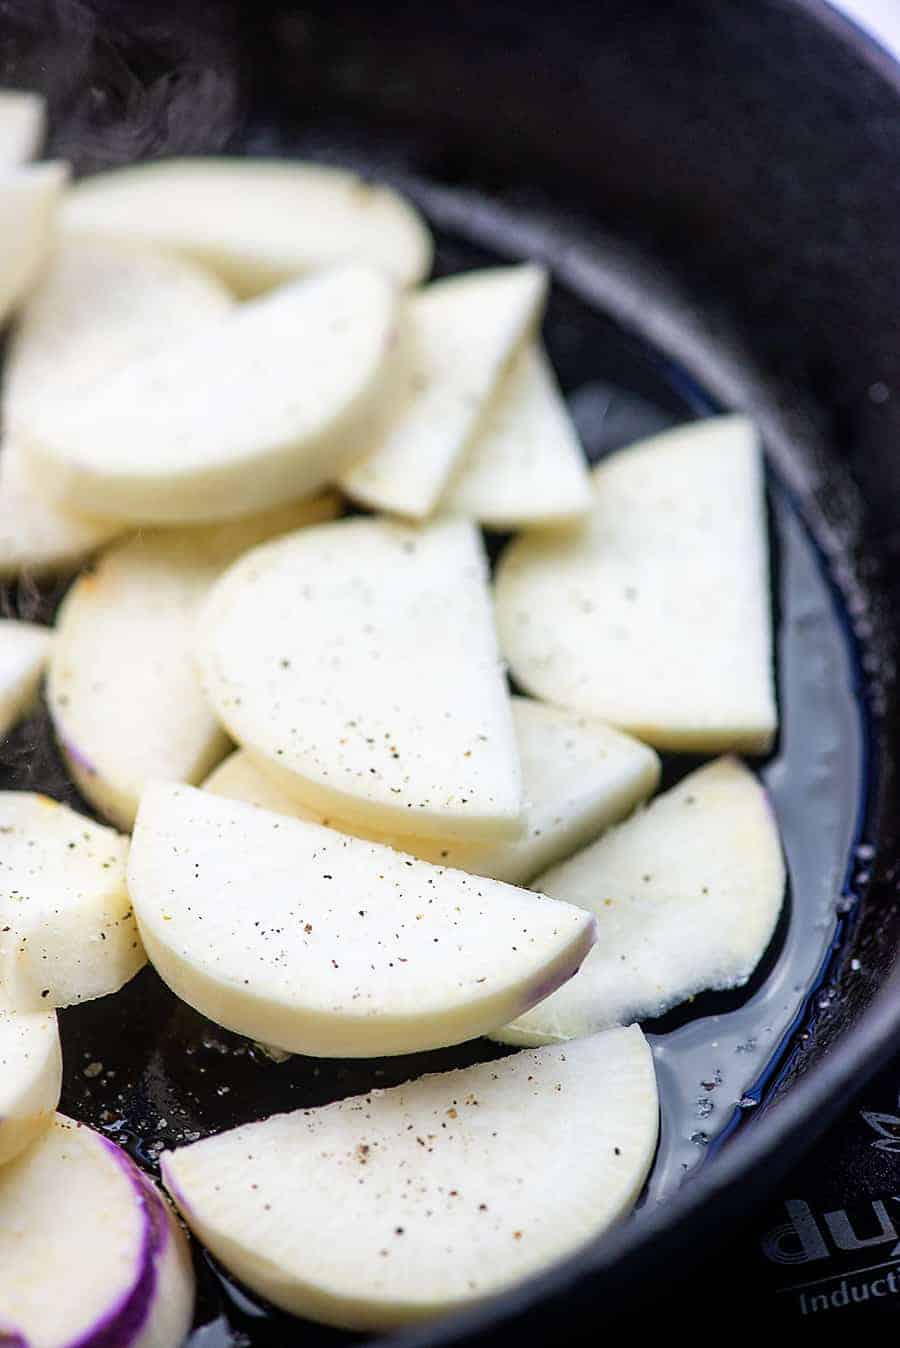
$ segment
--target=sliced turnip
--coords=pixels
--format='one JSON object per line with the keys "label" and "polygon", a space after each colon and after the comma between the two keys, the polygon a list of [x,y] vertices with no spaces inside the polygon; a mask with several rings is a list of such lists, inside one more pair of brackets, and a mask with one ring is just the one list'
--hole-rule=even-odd
{"label": "sliced turnip", "polygon": [[222,320],[235,306],[230,294],[218,280],[187,261],[153,250],[109,241],[63,241],[22,310],[4,368],[3,403],[5,422],[14,422],[26,416],[29,404],[82,394],[136,360],[155,353]]}
{"label": "sliced turnip", "polygon": [[497,618],[502,648],[518,681],[537,697],[602,718],[661,747],[682,750],[767,750],[775,731],[767,540],[761,456],[755,427],[743,417],[721,417],[685,426],[609,456],[594,471],[595,502],[589,522],[579,531],[534,533],[514,542],[501,560],[497,578]]}
{"label": "sliced turnip", "polygon": [[115,992],[146,962],[124,881],[128,839],[39,794],[0,791],[0,832],[3,836],[3,867],[0,882],[0,992],[5,1004],[19,1010],[44,1009],[71,1004]]}
{"label": "sliced turnip", "polygon": [[7,166],[22,164],[36,156],[44,140],[46,124],[46,111],[45,100],[40,94],[19,90],[5,89],[0,91],[0,165]]}
{"label": "sliced turnip", "polygon": [[29,408],[11,427],[41,488],[67,507],[148,523],[190,523],[248,514],[308,496],[334,477],[359,450],[361,432],[379,399],[394,330],[396,298],[392,284],[380,273],[358,266],[318,273],[239,307],[219,322],[125,367],[83,395]]}
{"label": "sliced turnip", "polygon": [[490,528],[501,530],[565,523],[586,515],[592,504],[590,476],[578,436],[559,391],[551,365],[539,342],[522,346],[498,386],[441,501],[441,508],[465,513]]}
{"label": "sliced turnip", "polygon": [[0,1323],[5,1342],[38,1348],[181,1348],[193,1316],[194,1280],[188,1244],[164,1197],[117,1145],[89,1128],[57,1113],[49,1130],[0,1172]]}
{"label": "sliced turnip", "polygon": [[0,1166],[8,1162],[28,1145],[49,1125],[59,1100],[62,1075],[62,1060],[56,1012],[19,1012],[3,1008],[0,1002]]}
{"label": "sliced turnip", "polygon": [[761,784],[739,761],[726,757],[693,772],[647,808],[568,861],[543,874],[535,883],[542,891],[592,911],[599,921],[597,943],[574,980],[495,1037],[514,1044],[546,1043],[588,1034],[610,1025],[655,1016],[703,990],[736,988],[748,980],[770,941],[783,902],[785,873],[776,822]]}
{"label": "sliced turnip", "polygon": [[583,911],[498,882],[431,865],[373,843],[184,786],[159,783],[145,791],[135,828],[127,880],[145,945],[158,972],[178,996],[221,1025],[286,1051],[340,1057],[397,1054],[462,1042],[514,1018],[504,1007],[529,1007],[576,972],[593,940],[594,920]]}
{"label": "sliced turnip", "polygon": [[400,345],[401,386],[384,406],[383,420],[367,433],[365,457],[345,471],[339,483],[353,498],[371,506],[414,518],[430,515],[472,435],[481,414],[517,347],[539,323],[546,293],[546,274],[538,267],[527,265],[478,271],[438,281],[408,299],[401,318]]}
{"label": "sliced turnip", "polygon": [[58,207],[68,176],[68,166],[60,161],[20,167],[0,167],[0,237],[3,241],[0,263],[0,322],[4,321],[37,281],[42,269],[46,265],[54,239]]}
{"label": "sliced turnip", "polygon": [[302,807],[242,750],[235,751],[217,767],[202,787],[225,797],[247,801],[263,808],[319,822],[336,829],[382,842],[433,863],[522,885],[539,871],[572,852],[625,815],[656,788],[660,765],[654,752],[645,745],[590,719],[524,698],[512,698],[512,713],[522,770],[525,805],[523,834],[520,838],[477,843],[365,832]]}
{"label": "sliced turnip", "polygon": [[264,546],[243,557],[216,585],[205,608],[198,648],[210,701],[229,733],[306,806],[367,827],[443,837],[477,838],[520,835],[521,781],[508,695],[496,645],[483,548],[474,527],[462,520],[439,520],[421,530],[377,519],[351,519],[311,529]]}
{"label": "sliced turnip", "polygon": [[[7,424],[27,418],[29,405],[80,394],[128,364],[221,319],[233,303],[223,285],[189,263],[152,250],[109,242],[71,241],[58,248],[43,278],[24,305],[4,368],[3,413]],[[19,442],[8,436],[0,454],[0,577],[26,570],[36,574],[71,569],[125,528],[121,521],[71,513],[47,497],[29,475]]]}
{"label": "sliced turnip", "polygon": [[0,621],[0,737],[4,736],[28,709],[35,697],[52,647],[53,635],[49,629],[28,622],[4,619]]}
{"label": "sliced turnip", "polygon": [[636,1025],[567,1045],[527,1052],[318,1108],[270,1117],[162,1156],[163,1180],[192,1230],[234,1276],[281,1308],[345,1329],[386,1329],[440,1314],[498,1292],[582,1248],[631,1211],[652,1162],[657,1141],[658,1105],[652,1055]]}
{"label": "sliced turnip", "polygon": [[63,229],[68,236],[118,238],[170,248],[215,270],[241,295],[254,294],[306,272],[339,262],[356,261],[381,269],[403,286],[423,280],[431,264],[432,242],[425,223],[411,205],[391,189],[363,179],[349,171],[325,165],[272,159],[183,158],[105,172],[79,182],[69,195],[63,215]]}
{"label": "sliced turnip", "polygon": [[48,704],[59,742],[71,774],[86,797],[121,828],[131,828],[142,788],[151,777],[198,782],[227,751],[228,743],[203,694],[192,654],[198,605],[225,566],[249,547],[277,534],[332,517],[339,508],[336,496],[325,496],[225,525],[144,532],[105,553],[70,589],[58,615],[56,643],[48,681]]}

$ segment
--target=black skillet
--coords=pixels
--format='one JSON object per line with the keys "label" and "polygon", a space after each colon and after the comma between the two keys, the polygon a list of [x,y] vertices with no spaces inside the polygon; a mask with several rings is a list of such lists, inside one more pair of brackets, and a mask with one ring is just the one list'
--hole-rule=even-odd
{"label": "black skillet", "polygon": [[[900,1032],[898,791],[895,770],[900,569],[900,76],[888,56],[819,0],[570,0],[466,3],[149,3],[13,0],[0,9],[0,81],[44,88],[52,101],[53,149],[86,170],[162,153],[225,150],[309,154],[391,177],[412,192],[436,225],[442,270],[526,254],[544,257],[555,277],[547,339],[593,453],[718,405],[748,408],[762,425],[769,453],[783,662],[804,652],[791,641],[797,535],[828,627],[796,713],[781,669],[783,740],[764,773],[775,791],[788,772],[782,821],[792,865],[792,903],[758,979],[737,999],[705,1000],[657,1027],[659,1047],[690,1026],[723,1025],[772,984],[787,957],[806,958],[794,1018],[782,1024],[748,1097],[679,1192],[570,1262],[483,1308],[403,1336],[411,1344],[588,1341],[600,1326],[635,1312],[759,1202],[864,1077],[893,1051]],[[159,1146],[287,1106],[323,1101],[418,1071],[424,1062],[276,1064],[176,1003],[148,970],[119,998],[64,1014],[67,1109],[110,1131],[152,1170]],[[324,1344],[345,1337],[264,1313],[198,1255],[202,1291],[195,1348],[231,1343]],[[72,800],[41,716],[3,749],[3,785],[34,784]],[[807,878],[833,852],[828,922],[804,927]],[[57,597],[21,584],[5,593],[7,610],[49,616]],[[427,1057],[428,1066],[465,1061],[489,1051],[481,1044]],[[814,780],[804,774],[826,735],[832,738]]]}

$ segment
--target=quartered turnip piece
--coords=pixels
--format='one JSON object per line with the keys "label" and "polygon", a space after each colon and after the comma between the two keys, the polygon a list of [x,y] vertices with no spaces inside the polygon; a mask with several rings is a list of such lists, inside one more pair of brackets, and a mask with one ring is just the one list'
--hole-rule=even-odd
{"label": "quartered turnip piece", "polygon": [[308,811],[286,792],[242,750],[235,751],[217,767],[203,785],[204,790],[279,812],[320,822],[336,830],[382,842],[433,863],[522,885],[543,869],[571,853],[624,816],[656,789],[660,765],[654,752],[645,745],[598,722],[529,699],[513,697],[512,712],[521,765],[525,803],[523,834],[520,838],[474,843],[359,831],[337,819]]}
{"label": "quartered turnip piece", "polygon": [[47,261],[54,241],[58,207],[69,173],[68,166],[60,161],[20,167],[0,167],[0,237],[3,241],[0,263],[0,322],[4,321],[37,281]]}
{"label": "quartered turnip piece", "polygon": [[17,1348],[181,1348],[193,1319],[194,1279],[187,1242],[165,1199],[118,1145],[87,1127],[58,1113],[48,1131],[0,1172],[0,1335]]}
{"label": "quartered turnip piece", "polygon": [[184,786],[159,783],[145,791],[136,822],[128,873],[129,888],[148,956],[174,993],[219,1024],[286,1051],[337,1057],[397,1054],[462,1042],[514,1018],[504,1007],[530,1007],[576,972],[593,940],[594,920],[584,911],[495,881],[437,867],[376,844]]}
{"label": "quartered turnip piece", "polygon": [[346,1329],[386,1329],[450,1311],[504,1289],[584,1247],[630,1211],[649,1171],[657,1141],[658,1105],[651,1051],[636,1025],[567,1045],[527,1052],[318,1108],[277,1115],[162,1156],[163,1180],[192,1230],[234,1276],[281,1308]]}
{"label": "quartered turnip piece", "polygon": [[384,402],[384,418],[370,429],[361,445],[365,457],[344,472],[339,483],[351,497],[370,506],[418,519],[430,515],[472,435],[479,418],[514,352],[540,322],[547,288],[546,274],[534,265],[477,271],[440,280],[408,298],[402,311],[399,350],[400,375],[391,399]]}
{"label": "quartered turnip piece", "polygon": [[9,424],[26,417],[29,404],[82,394],[134,361],[153,354],[222,320],[234,307],[234,301],[222,283],[192,263],[153,249],[108,241],[63,240],[19,316],[4,368],[3,395],[4,421]]}
{"label": "quartered turnip piece", "polygon": [[[21,1012],[5,1009],[0,1001],[0,1167],[28,1146],[49,1124],[59,1100],[62,1075],[62,1061],[56,1012]],[[0,1336],[2,1336],[2,1316],[0,1316]]]}
{"label": "quartered turnip piece", "polygon": [[369,182],[346,170],[318,164],[270,159],[183,158],[104,172],[79,182],[68,196],[63,215],[63,229],[68,236],[114,238],[163,246],[195,259],[219,274],[240,295],[254,294],[306,272],[339,262],[356,261],[380,269],[404,286],[423,280],[431,266],[432,242],[425,223],[412,206],[390,188]]}
{"label": "quartered turnip piece", "polygon": [[4,863],[0,872],[0,998],[16,1010],[45,1009],[84,1001],[116,991],[146,962],[124,880],[128,839],[47,797],[31,793],[0,791],[0,830]]}
{"label": "quartered turnip piece", "polygon": [[519,836],[522,807],[521,779],[508,696],[496,643],[483,548],[474,526],[462,520],[440,520],[420,530],[380,519],[354,519],[314,528],[261,547],[237,562],[214,587],[204,612],[198,646],[206,690],[227,731],[303,804],[364,827],[441,837],[476,838]]}
{"label": "quartered turnip piece", "polygon": [[[234,303],[222,284],[188,262],[150,249],[112,242],[70,241],[58,248],[43,278],[24,306],[4,365],[3,416],[6,429],[28,418],[28,407],[81,394],[130,363],[222,319]],[[76,514],[63,508],[42,493],[29,474],[16,435],[8,434],[0,456],[0,577],[26,570],[36,574],[71,569],[125,528],[120,520]]]}
{"label": "quartered turnip piece", "polygon": [[515,541],[501,558],[496,585],[498,631],[515,678],[534,695],[602,718],[665,749],[708,751],[732,748],[755,752],[770,748],[777,724],[773,685],[767,539],[761,455],[756,430],[745,418],[733,416],[690,424],[613,454],[594,470],[594,504],[589,523],[577,531],[534,533]]}
{"label": "quartered turnip piece", "polygon": [[50,630],[39,625],[17,620],[1,619],[0,624],[0,737],[4,736],[27,711],[35,697],[52,647],[53,635]]}
{"label": "quartered turnip piece", "polygon": [[551,365],[540,343],[525,344],[515,356],[475,430],[459,466],[441,500],[441,508],[466,514],[491,529],[504,530],[566,523],[587,515],[592,503],[591,480],[579,438],[563,401]]}
{"label": "quartered turnip piece", "polygon": [[146,523],[192,523],[249,514],[308,496],[337,475],[359,448],[360,435],[382,394],[381,383],[394,331],[396,296],[391,282],[375,270],[348,266],[300,280],[244,305],[212,325],[116,372],[87,394],[28,409],[13,426],[40,488],[68,507]]}
{"label": "quartered turnip piece", "polygon": [[597,943],[574,980],[495,1037],[514,1044],[546,1043],[588,1034],[607,1026],[655,1016],[705,989],[732,989],[746,983],[770,942],[784,898],[785,872],[776,822],[762,785],[739,761],[726,757],[695,771],[653,803],[570,860],[543,874],[535,883],[542,891],[595,913],[598,924]]}
{"label": "quartered turnip piece", "polygon": [[237,556],[260,541],[301,526],[333,517],[339,507],[336,496],[327,495],[224,525],[144,532],[106,552],[70,589],[58,614],[54,654],[48,680],[48,705],[62,752],[72,776],[87,799],[120,827],[130,829],[144,784],[152,777],[199,781],[227,751],[228,743],[203,694],[193,656],[198,606],[221,571]]}
{"label": "quartered turnip piece", "polygon": [[22,164],[36,156],[42,146],[45,134],[46,120],[45,100],[40,94],[19,90],[5,89],[0,91],[0,165],[5,166]]}

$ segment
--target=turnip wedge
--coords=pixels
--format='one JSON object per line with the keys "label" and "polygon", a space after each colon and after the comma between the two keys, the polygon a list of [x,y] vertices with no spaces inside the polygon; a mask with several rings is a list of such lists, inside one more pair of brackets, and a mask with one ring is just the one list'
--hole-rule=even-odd
{"label": "turnip wedge", "polygon": [[305,806],[367,828],[445,838],[519,837],[523,804],[520,771],[507,689],[496,642],[483,546],[474,527],[464,520],[440,520],[419,529],[380,519],[354,518],[303,531],[254,550],[228,570],[212,591],[203,614],[197,649],[210,702],[231,736]]}
{"label": "turnip wedge", "polygon": [[3,88],[0,92],[0,165],[9,166],[21,164],[35,157],[43,143],[46,125],[46,107],[44,98],[38,93]]}
{"label": "turnip wedge", "polygon": [[349,266],[315,274],[234,309],[226,318],[116,372],[85,394],[28,408],[12,427],[40,489],[68,508],[144,523],[185,524],[246,515],[309,496],[335,477],[359,450],[360,437],[384,391],[382,385],[395,329],[396,295],[391,282],[375,270]]}
{"label": "turnip wedge", "polygon": [[493,1037],[516,1045],[554,1042],[588,1034],[611,1025],[655,1016],[704,990],[737,988],[747,981],[770,943],[784,899],[785,871],[775,818],[762,785],[739,761],[727,757],[702,767],[581,853],[535,880],[541,891],[589,910],[597,917],[597,943],[573,981]]}
{"label": "turnip wedge", "polygon": [[116,991],[146,962],[124,880],[128,839],[45,796],[22,792],[0,792],[0,833],[2,837],[3,868],[0,874],[0,1002],[17,1010],[47,1009],[84,1001]]}
{"label": "turnip wedge", "polygon": [[272,159],[179,158],[104,172],[78,182],[67,198],[61,226],[69,237],[117,238],[169,248],[212,269],[241,295],[255,294],[307,271],[353,260],[380,269],[401,285],[415,284],[428,275],[433,246],[426,224],[412,206],[390,188],[363,179],[351,171],[321,164]]}
{"label": "turnip wedge", "polygon": [[536,873],[576,850],[626,814],[655,790],[659,776],[659,760],[651,748],[596,721],[524,698],[512,698],[512,713],[522,770],[525,801],[524,826],[521,838],[479,843],[388,835],[355,829],[334,818],[312,813],[298,803],[242,750],[235,751],[204,781],[202,789],[296,817],[315,820],[339,831],[379,841],[433,863],[516,884],[526,884]]}
{"label": "turnip wedge", "polygon": [[0,237],[3,241],[0,263],[0,322],[4,322],[37,281],[50,256],[54,240],[58,206],[69,175],[68,166],[60,161],[18,167],[0,167]]}
{"label": "turnip wedge", "polygon": [[592,505],[591,481],[581,444],[558,387],[550,362],[540,343],[528,343],[519,350],[496,389],[440,502],[442,509],[466,514],[491,529],[502,530],[564,524],[585,516]]}
{"label": "turnip wedge", "polygon": [[394,1055],[463,1042],[514,1018],[574,974],[593,941],[594,920],[584,911],[499,882],[437,867],[376,844],[184,786],[159,782],[145,791],[135,827],[128,873],[129,888],[148,957],[176,995],[220,1025],[286,1051],[333,1057]]}
{"label": "turnip wedge", "polygon": [[4,1165],[27,1146],[49,1125],[59,1100],[62,1075],[62,1060],[56,1013],[51,1011],[21,1013],[4,1008],[0,1001],[0,1166]]}
{"label": "turnip wedge", "polygon": [[436,282],[408,298],[401,316],[399,361],[402,374],[380,421],[368,432],[363,457],[343,474],[339,484],[354,499],[372,507],[419,519],[432,513],[477,424],[479,418],[513,354],[539,323],[546,296],[546,274],[534,265],[472,271]]}
{"label": "turnip wedge", "polygon": [[121,828],[130,829],[144,783],[154,777],[198,782],[227,751],[228,742],[203,694],[193,656],[197,610],[214,580],[233,559],[262,540],[334,516],[340,507],[337,496],[330,494],[224,525],[143,532],[107,551],[70,589],[58,614],[55,647],[48,680],[48,703],[59,743],[71,775],[87,799]]}
{"label": "turnip wedge", "polygon": [[388,1329],[451,1311],[515,1284],[585,1246],[632,1210],[653,1160],[658,1131],[658,1102],[651,1051],[636,1025],[567,1045],[527,1052],[322,1107],[275,1116],[162,1155],[163,1180],[191,1229],[234,1276],[281,1308],[344,1329]]}
{"label": "turnip wedge", "polygon": [[[23,307],[5,363],[3,387],[3,417],[6,430],[28,416],[29,406],[81,394],[128,364],[223,318],[234,303],[221,283],[188,262],[152,250],[118,244],[75,241],[57,248],[44,276]],[[29,475],[16,435],[7,433],[0,457],[0,576],[12,576],[25,569],[34,575],[69,570],[125,528],[120,520],[75,514],[60,507],[39,490]]]}
{"label": "turnip wedge", "polygon": [[194,1278],[187,1241],[167,1203],[155,1186],[110,1139],[58,1113],[45,1133],[0,1172],[0,1337],[18,1348],[181,1348],[193,1318]]}
{"label": "turnip wedge", "polygon": [[47,628],[23,621],[0,619],[0,737],[4,736],[28,709],[35,698],[51,649],[54,634]]}
{"label": "turnip wedge", "polygon": [[757,432],[747,419],[733,415],[692,423],[611,455],[594,470],[594,507],[584,527],[570,532],[534,532],[512,543],[501,560],[495,584],[500,643],[518,682],[535,696],[606,720],[664,749],[763,752],[770,748],[778,721],[774,699],[767,540],[762,464]]}

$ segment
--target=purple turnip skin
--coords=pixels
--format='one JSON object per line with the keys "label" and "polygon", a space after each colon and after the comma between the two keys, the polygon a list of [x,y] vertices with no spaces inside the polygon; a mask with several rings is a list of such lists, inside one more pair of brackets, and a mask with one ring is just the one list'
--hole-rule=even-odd
{"label": "purple turnip skin", "polygon": [[[146,1334],[158,1295],[166,1290],[160,1285],[163,1262],[174,1241],[186,1242],[174,1217],[162,1196],[119,1146],[106,1137],[99,1137],[100,1142],[115,1159],[128,1179],[142,1214],[143,1230],[138,1270],[131,1286],[98,1322],[66,1348],[142,1348],[145,1342],[149,1348],[156,1336]],[[192,1306],[187,1309],[189,1323]]]}
{"label": "purple turnip skin", "polygon": [[595,917],[586,930],[577,952],[575,961],[571,966],[557,971],[533,985],[528,992],[520,1014],[524,1013],[551,995],[577,974],[581,966],[597,939],[597,922]]}

